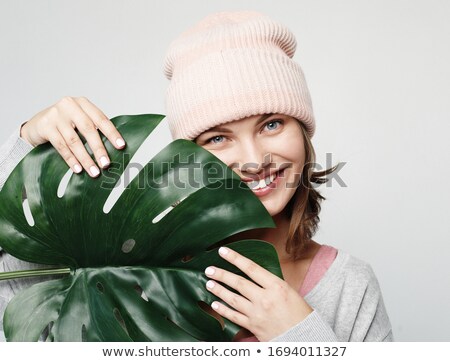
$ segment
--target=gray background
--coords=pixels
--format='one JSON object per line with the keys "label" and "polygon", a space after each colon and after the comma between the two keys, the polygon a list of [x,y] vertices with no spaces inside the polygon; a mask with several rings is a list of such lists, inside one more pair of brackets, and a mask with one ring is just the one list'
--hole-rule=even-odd
{"label": "gray background", "polygon": [[[211,12],[223,10],[253,9],[263,12],[284,23],[297,35],[298,47],[295,57],[304,70],[312,96],[317,123],[317,132],[313,139],[319,164],[326,167],[326,153],[332,153],[332,163],[347,162],[339,174],[348,187],[342,187],[334,181],[330,187],[321,187],[327,199],[323,204],[320,228],[315,240],[347,251],[371,264],[379,280],[397,341],[450,341],[450,274],[448,267],[450,248],[449,204],[450,154],[448,150],[450,102],[450,47],[450,2],[444,0],[408,1],[391,0],[227,1],[110,1],[10,1],[0,0],[0,143],[4,141],[19,124],[65,96],[86,96],[110,117],[121,114],[164,113],[164,92],[168,82],[162,74],[162,62],[169,42],[181,32]],[[171,141],[167,128],[160,146]]]}

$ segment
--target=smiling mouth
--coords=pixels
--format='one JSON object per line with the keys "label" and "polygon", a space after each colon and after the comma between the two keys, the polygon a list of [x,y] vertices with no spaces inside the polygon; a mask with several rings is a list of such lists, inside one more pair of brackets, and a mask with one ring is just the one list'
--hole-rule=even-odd
{"label": "smiling mouth", "polygon": [[282,169],[269,175],[265,178],[258,181],[259,180],[245,181],[245,182],[249,187],[249,188],[253,190],[257,190],[262,189],[271,185],[278,176],[283,174],[284,169]]}

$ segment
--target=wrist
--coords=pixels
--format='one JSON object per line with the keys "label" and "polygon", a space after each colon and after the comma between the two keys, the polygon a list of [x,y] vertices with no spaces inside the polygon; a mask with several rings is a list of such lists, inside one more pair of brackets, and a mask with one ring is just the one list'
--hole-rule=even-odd
{"label": "wrist", "polygon": [[22,123],[21,127],[20,125],[20,130],[19,134],[20,138],[21,138],[34,147],[36,147],[35,146],[28,137],[27,129],[27,122]]}

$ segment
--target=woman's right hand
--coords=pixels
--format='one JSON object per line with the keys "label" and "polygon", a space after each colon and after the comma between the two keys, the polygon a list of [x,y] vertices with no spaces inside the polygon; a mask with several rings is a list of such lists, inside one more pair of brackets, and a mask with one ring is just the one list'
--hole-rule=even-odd
{"label": "woman's right hand", "polygon": [[80,173],[83,167],[91,177],[96,177],[101,173],[88,153],[82,141],[75,130],[79,130],[87,142],[94,154],[98,165],[102,168],[108,168],[110,161],[107,152],[101,140],[98,129],[104,134],[115,148],[122,149],[126,146],[123,138],[108,117],[85,97],[64,97],[55,104],[38,113],[21,126],[20,136],[33,146],[45,143],[49,141],[55,148],[74,172]]}

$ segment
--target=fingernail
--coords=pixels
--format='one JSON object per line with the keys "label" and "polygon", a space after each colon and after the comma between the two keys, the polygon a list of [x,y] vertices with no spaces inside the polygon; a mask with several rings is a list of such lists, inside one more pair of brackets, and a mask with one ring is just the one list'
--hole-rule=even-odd
{"label": "fingernail", "polygon": [[96,166],[91,166],[90,169],[90,171],[93,176],[97,176],[100,172]]}
{"label": "fingernail", "polygon": [[211,307],[215,310],[217,310],[219,307],[218,303],[214,302],[211,304]]}
{"label": "fingernail", "polygon": [[229,248],[221,247],[219,249],[219,254],[224,256],[228,254],[229,250],[227,249]]}
{"label": "fingernail", "polygon": [[205,270],[205,274],[209,275],[213,275],[215,273],[215,269],[211,267],[207,267]]}
{"label": "fingernail", "polygon": [[76,164],[73,166],[75,173],[80,173],[82,170],[81,166],[77,164]]}
{"label": "fingernail", "polygon": [[104,156],[103,156],[100,158],[100,162],[102,166],[103,167],[107,166],[109,163],[108,159]]}
{"label": "fingernail", "polygon": [[123,147],[125,144],[124,140],[122,138],[118,138],[116,141],[116,143],[119,147]]}
{"label": "fingernail", "polygon": [[209,289],[212,289],[215,285],[216,284],[212,281],[210,280],[206,283],[206,287]]}

